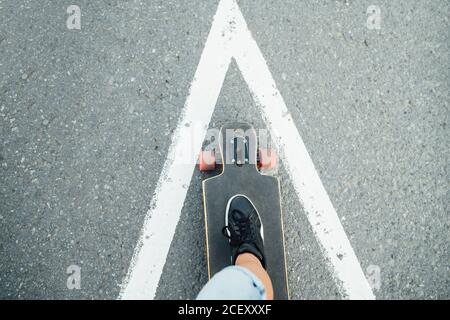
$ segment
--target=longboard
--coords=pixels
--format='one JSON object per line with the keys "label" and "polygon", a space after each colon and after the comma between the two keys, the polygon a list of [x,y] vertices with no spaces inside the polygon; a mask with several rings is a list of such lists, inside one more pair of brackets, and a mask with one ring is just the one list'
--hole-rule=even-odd
{"label": "longboard", "polygon": [[225,211],[228,200],[236,194],[242,194],[251,199],[258,211],[263,225],[266,266],[274,288],[274,298],[282,300],[289,298],[281,202],[279,178],[263,174],[258,170],[262,166],[271,167],[275,163],[274,150],[258,149],[258,142],[255,129],[250,125],[243,123],[231,123],[221,127],[218,138],[219,142],[215,150],[205,150],[200,152],[200,167],[202,171],[213,170],[219,167],[220,173],[212,177],[203,180],[202,185],[206,238],[206,247],[209,278],[227,266],[231,265],[231,253],[229,241],[221,232],[225,224]]}

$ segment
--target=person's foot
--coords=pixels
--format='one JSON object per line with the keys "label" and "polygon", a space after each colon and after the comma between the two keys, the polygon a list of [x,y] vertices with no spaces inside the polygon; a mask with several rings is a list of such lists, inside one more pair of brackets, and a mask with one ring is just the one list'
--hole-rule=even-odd
{"label": "person's foot", "polygon": [[263,227],[257,210],[249,198],[243,195],[234,195],[228,202],[225,215],[225,226],[223,229],[223,234],[229,239],[232,251],[232,263],[235,264],[236,259],[239,254],[247,252],[256,256],[261,262],[265,269],[264,247],[263,238]]}

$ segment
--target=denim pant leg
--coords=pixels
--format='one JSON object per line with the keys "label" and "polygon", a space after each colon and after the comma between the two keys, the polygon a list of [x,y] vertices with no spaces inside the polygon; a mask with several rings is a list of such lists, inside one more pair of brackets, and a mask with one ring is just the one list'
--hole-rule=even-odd
{"label": "denim pant leg", "polygon": [[213,276],[207,284],[203,288],[197,296],[197,300],[264,300],[266,297],[265,289],[260,279],[257,278],[252,272],[245,268],[233,265],[225,268]]}

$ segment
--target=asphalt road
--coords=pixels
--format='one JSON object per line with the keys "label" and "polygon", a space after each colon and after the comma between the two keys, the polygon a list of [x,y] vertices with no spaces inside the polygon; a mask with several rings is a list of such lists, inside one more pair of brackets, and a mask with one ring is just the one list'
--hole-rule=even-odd
{"label": "asphalt road", "polygon": [[[0,1],[0,298],[61,299],[116,299],[125,275],[175,128],[212,22],[219,1],[166,0],[162,1]],[[335,208],[363,270],[379,267],[381,283],[374,291],[378,299],[450,299],[449,160],[449,91],[450,7],[448,1],[343,1],[274,1],[240,0],[239,5],[250,29],[264,56]],[[194,174],[158,288],[156,299],[194,298],[207,279],[201,189],[202,174],[196,170]],[[282,164],[278,173],[281,180],[291,293],[293,299],[341,299],[340,294]],[[262,129],[264,124],[237,67],[233,63],[227,74],[212,121],[212,128],[233,120],[247,121]],[[366,8],[373,4],[380,6],[382,19],[380,31],[366,28]],[[68,30],[66,8],[77,3],[82,11],[81,30]],[[71,264],[81,267],[81,289],[68,290],[66,270]]]}

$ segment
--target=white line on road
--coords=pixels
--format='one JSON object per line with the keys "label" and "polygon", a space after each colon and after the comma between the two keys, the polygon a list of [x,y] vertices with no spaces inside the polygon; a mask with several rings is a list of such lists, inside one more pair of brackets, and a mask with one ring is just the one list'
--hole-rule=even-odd
{"label": "white line on road", "polygon": [[[181,164],[176,157],[182,154],[188,154],[187,147],[193,146],[194,150],[200,150],[205,135],[231,59],[231,54],[228,42],[224,41],[222,36],[223,26],[229,21],[228,17],[220,7],[228,4],[226,0],[219,7],[219,13],[214,17],[214,21],[192,83],[189,95],[186,101],[176,128],[172,137],[171,145],[154,193],[150,208],[147,213],[143,228],[130,265],[127,276],[122,286],[120,298],[125,299],[153,299],[157,288],[158,284],[175,231],[193,172],[196,161],[195,156],[186,164]],[[201,123],[202,134],[197,134],[192,142],[191,127],[185,124],[197,124]]]}
{"label": "white line on road", "polygon": [[[175,161],[177,155],[185,153],[186,145],[200,151],[200,149],[232,56],[234,57],[271,133],[300,201],[304,207],[311,226],[335,277],[336,281],[344,296],[353,299],[374,299],[373,294],[332,204],[324,188],[290,114],[275,84],[264,58],[250,32],[235,0],[221,0],[216,14],[188,96],[170,146],[168,156],[157,184],[149,210],[125,280],[120,295],[121,299],[150,299],[154,298],[158,284],[192,176],[196,155],[193,153],[190,164],[181,164]],[[193,138],[186,124],[201,123],[201,132]]]}
{"label": "white line on road", "polygon": [[236,34],[233,55],[242,74],[260,110],[277,148],[300,201],[304,207],[307,217],[329,263],[343,295],[351,299],[374,299],[373,293],[343,228],[300,135],[280,93],[277,88],[263,56],[252,36],[241,13],[237,12],[235,17],[236,25]]}

